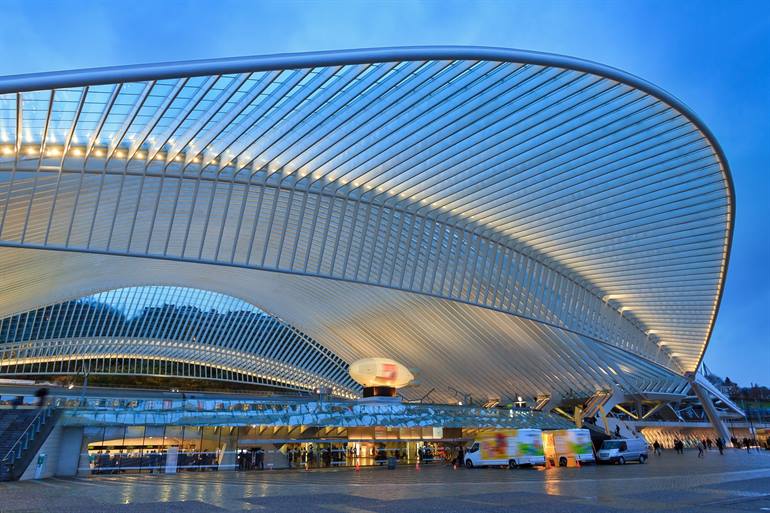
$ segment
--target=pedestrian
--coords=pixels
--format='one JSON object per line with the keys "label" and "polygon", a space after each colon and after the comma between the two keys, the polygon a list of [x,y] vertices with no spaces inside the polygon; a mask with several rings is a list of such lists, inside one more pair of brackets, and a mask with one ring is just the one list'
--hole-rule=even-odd
{"label": "pedestrian", "polygon": [[261,447],[257,447],[256,454],[256,463],[255,468],[259,468],[260,470],[264,470],[264,457],[265,453],[263,449]]}
{"label": "pedestrian", "polygon": [[711,439],[709,438],[707,438],[706,441],[706,445],[708,450],[711,450],[713,444]]}
{"label": "pedestrian", "polygon": [[705,445],[702,440],[699,440],[697,445],[698,453],[698,458],[704,458]]}
{"label": "pedestrian", "polygon": [[750,454],[751,450],[751,444],[749,438],[744,437],[746,438],[743,439],[743,443],[747,451],[747,454]]}
{"label": "pedestrian", "polygon": [[656,456],[661,456],[661,446],[660,444],[656,439],[653,444],[653,446],[654,452]]}
{"label": "pedestrian", "polygon": [[716,446],[718,450],[720,455],[723,455],[724,443],[721,437],[718,437],[716,440]]}
{"label": "pedestrian", "polygon": [[48,393],[48,389],[44,387],[42,387],[35,392],[35,396],[38,398],[38,402],[37,407],[41,408],[45,406],[46,400]]}

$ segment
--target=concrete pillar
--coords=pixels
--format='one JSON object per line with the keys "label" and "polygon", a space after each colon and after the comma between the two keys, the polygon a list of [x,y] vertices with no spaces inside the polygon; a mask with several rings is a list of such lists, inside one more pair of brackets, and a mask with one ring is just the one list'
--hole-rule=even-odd
{"label": "concrete pillar", "polygon": [[730,433],[722,420],[719,416],[718,412],[714,406],[713,403],[706,390],[693,380],[691,380],[690,383],[692,389],[703,407],[706,414],[710,422],[717,433],[717,436],[721,437],[725,442],[726,446],[731,446],[730,437]]}
{"label": "concrete pillar", "polygon": [[83,436],[83,427],[76,426],[63,427],[59,447],[59,453],[57,465],[55,472],[55,476],[73,476],[77,475]]}
{"label": "concrete pillar", "polygon": [[606,412],[603,406],[599,406],[599,415],[602,422],[602,426],[604,427],[605,433],[609,436],[613,435],[610,429],[607,417]]}
{"label": "concrete pillar", "polygon": [[583,424],[583,411],[582,407],[578,406],[575,406],[574,413],[574,421],[577,428],[582,428]]}

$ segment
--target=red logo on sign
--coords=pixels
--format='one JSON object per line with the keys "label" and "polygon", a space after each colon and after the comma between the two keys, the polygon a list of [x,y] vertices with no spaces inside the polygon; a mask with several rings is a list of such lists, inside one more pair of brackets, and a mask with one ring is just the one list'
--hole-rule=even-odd
{"label": "red logo on sign", "polygon": [[386,363],[381,365],[381,374],[376,377],[378,378],[388,380],[395,380],[397,375],[397,366],[393,364],[388,364]]}

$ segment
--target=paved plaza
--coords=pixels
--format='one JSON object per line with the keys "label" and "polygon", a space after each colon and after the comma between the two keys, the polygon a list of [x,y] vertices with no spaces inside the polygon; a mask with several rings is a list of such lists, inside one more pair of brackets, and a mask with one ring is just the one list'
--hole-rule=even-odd
{"label": "paved plaza", "polygon": [[181,513],[247,511],[382,513],[439,512],[612,512],[687,511],[709,513],[770,511],[770,453],[752,454],[734,450],[721,457],[713,450],[701,461],[689,450],[683,457],[668,451],[644,465],[608,466],[586,466],[582,468],[540,469],[455,469],[446,466],[400,467],[394,471],[378,468],[300,471],[226,472],[201,472],[172,475],[128,475],[0,483],[0,513],[54,512],[120,512],[133,513],[176,512]]}

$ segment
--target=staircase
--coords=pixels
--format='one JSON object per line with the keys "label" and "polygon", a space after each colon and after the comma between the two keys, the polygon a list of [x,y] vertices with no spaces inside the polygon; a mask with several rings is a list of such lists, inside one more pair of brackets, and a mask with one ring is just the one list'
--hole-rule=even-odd
{"label": "staircase", "polygon": [[59,417],[59,411],[53,408],[47,408],[37,409],[26,409],[0,410],[0,481],[18,480],[50,433]]}
{"label": "staircase", "polygon": [[616,427],[619,427],[620,438],[643,438],[641,434],[637,432],[633,427],[629,426],[626,422],[615,417],[608,417],[607,419],[611,432],[613,436],[616,431]]}

